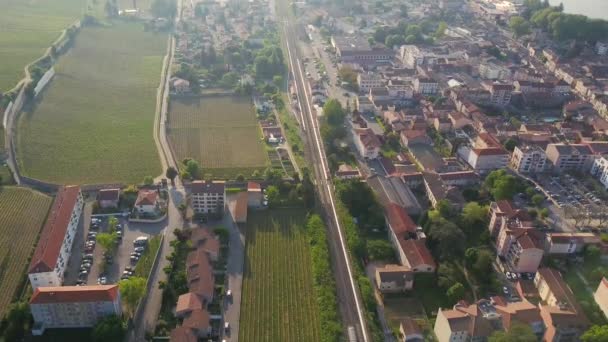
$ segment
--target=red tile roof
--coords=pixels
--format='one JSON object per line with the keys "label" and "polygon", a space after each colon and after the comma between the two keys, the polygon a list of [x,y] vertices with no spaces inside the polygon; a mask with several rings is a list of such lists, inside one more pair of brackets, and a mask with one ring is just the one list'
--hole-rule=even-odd
{"label": "red tile roof", "polygon": [[496,147],[491,147],[493,148],[482,148],[474,149],[473,152],[479,156],[502,155],[508,155],[508,153],[505,149]]}
{"label": "red tile roof", "polygon": [[178,299],[177,305],[175,310],[177,315],[180,315],[185,313],[190,312],[196,309],[200,309],[203,307],[201,301],[196,294],[189,292],[179,296]]}
{"label": "red tile roof", "polygon": [[380,141],[376,135],[375,135],[371,129],[367,128],[368,129],[357,129],[356,132],[362,144],[368,149],[379,148],[381,145]]}
{"label": "red tile roof", "polygon": [[119,293],[118,285],[98,285],[94,286],[72,286],[50,287],[40,287],[35,291],[30,300],[30,304],[42,304],[65,303],[94,302],[113,302],[118,297]]}
{"label": "red tile roof", "polygon": [[190,315],[184,320],[182,325],[187,328],[203,331],[209,329],[210,325],[210,316],[208,312],[204,309],[197,309],[192,311]]}
{"label": "red tile roof", "polygon": [[153,205],[157,202],[158,194],[156,190],[140,190],[136,201],[135,204],[136,206],[145,205]]}
{"label": "red tile roof", "polygon": [[199,340],[198,339],[192,329],[187,327],[181,326],[179,326],[172,330],[170,334],[170,341],[173,342],[196,342]]}
{"label": "red tile roof", "polygon": [[57,194],[43,229],[31,261],[28,273],[50,272],[55,268],[68,227],[74,206],[76,205],[80,191],[80,187],[76,186],[68,186],[60,189]]}
{"label": "red tile roof", "polygon": [[261,187],[259,183],[255,182],[248,182],[248,183],[247,187],[248,191],[261,191]]}
{"label": "red tile roof", "polygon": [[397,237],[404,237],[405,234],[409,232],[415,234],[417,226],[412,220],[405,209],[397,204],[391,202],[386,208],[386,213],[387,217],[390,227],[394,232]]}
{"label": "red tile roof", "polygon": [[426,246],[424,241],[420,240],[413,240],[411,239],[400,242],[403,249],[409,264],[411,268],[415,268],[424,265],[428,265],[434,268],[436,267],[435,261],[430,252]]}

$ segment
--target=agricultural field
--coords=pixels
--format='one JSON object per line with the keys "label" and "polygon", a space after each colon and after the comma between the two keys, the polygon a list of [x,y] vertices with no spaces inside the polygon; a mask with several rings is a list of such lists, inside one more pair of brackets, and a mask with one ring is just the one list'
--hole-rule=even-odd
{"label": "agricultural field", "polygon": [[153,137],[153,126],[162,60],[166,52],[167,34],[144,32],[142,24],[117,22],[110,26],[87,27],[76,37],[75,45],[56,65],[56,75],[42,95],[36,106],[20,115],[17,154],[22,171],[26,176],[60,184],[123,183],[140,183],[145,176],[155,176],[162,173]]}
{"label": "agricultural field", "polygon": [[320,337],[320,325],[318,317],[318,308],[313,287],[311,259],[307,236],[305,231],[306,215],[305,211],[300,209],[279,209],[267,211],[255,211],[249,214],[246,232],[245,271],[243,279],[239,340],[252,342],[261,341],[318,341]]}
{"label": "agricultural field", "polygon": [[41,57],[45,51],[60,35],[63,30],[82,16],[88,0],[0,0],[0,92],[10,90],[24,77],[24,67],[29,63]]}
{"label": "agricultural field", "polygon": [[24,278],[29,259],[32,253],[52,201],[50,197],[34,191],[24,188],[4,186],[0,190],[0,228],[1,232],[0,237],[0,287],[2,291],[0,298],[0,317],[3,316],[14,295]]}
{"label": "agricultural field", "polygon": [[199,162],[204,174],[209,174],[216,178],[234,178],[240,173],[248,177],[256,170],[263,171],[269,163],[261,138],[261,131],[255,117],[253,103],[249,98],[229,96],[218,96],[216,97],[188,98],[172,99],[170,105],[168,131],[169,139],[177,159],[192,158]]}

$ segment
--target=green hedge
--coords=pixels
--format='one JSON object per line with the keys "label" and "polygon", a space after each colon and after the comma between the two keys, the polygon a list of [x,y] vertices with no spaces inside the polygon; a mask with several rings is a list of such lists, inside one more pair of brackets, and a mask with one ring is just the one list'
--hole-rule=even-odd
{"label": "green hedge", "polygon": [[313,215],[309,217],[307,224],[307,234],[309,239],[312,262],[314,285],[319,310],[321,330],[321,341],[337,341],[341,339],[342,330],[337,310],[336,286],[330,263],[330,259],[325,226],[321,218],[317,215]]}
{"label": "green hedge", "polygon": [[150,239],[148,245],[146,249],[139,260],[136,265],[136,269],[134,273],[134,276],[143,278],[147,279],[153,264],[160,245],[161,235],[157,235]]}

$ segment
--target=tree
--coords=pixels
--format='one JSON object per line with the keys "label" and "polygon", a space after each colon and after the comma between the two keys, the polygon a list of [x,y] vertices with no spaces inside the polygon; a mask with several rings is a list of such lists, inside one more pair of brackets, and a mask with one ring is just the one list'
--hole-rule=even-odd
{"label": "tree", "polygon": [[490,173],[486,178],[484,185],[491,193],[495,200],[511,200],[515,194],[522,191],[522,182],[516,177],[512,175],[507,174],[505,170],[497,170]]}
{"label": "tree", "polygon": [[118,283],[120,291],[121,297],[125,304],[128,314],[132,315],[140,300],[143,296],[146,290],[146,280],[141,277],[132,277],[128,279],[122,280]]}
{"label": "tree", "polygon": [[111,315],[106,317],[102,319],[95,325],[91,334],[91,338],[93,342],[118,341],[123,341],[126,331],[126,329],[121,318],[115,315]]}
{"label": "tree", "polygon": [[585,260],[588,261],[592,261],[597,260],[600,258],[601,252],[598,246],[590,245],[585,249]]}
{"label": "tree", "polygon": [[194,179],[196,179],[200,177],[200,167],[198,163],[194,160],[189,160],[186,164],[186,172]]}
{"label": "tree", "polygon": [[170,179],[173,186],[175,186],[175,179],[178,175],[178,171],[174,168],[175,167],[169,166],[166,171],[165,176],[169,179]]}
{"label": "tree", "polygon": [[237,181],[240,182],[244,182],[245,180],[245,178],[243,174],[238,174],[236,178]]}
{"label": "tree", "polygon": [[603,342],[608,341],[608,325],[594,325],[581,336],[581,342]]}
{"label": "tree", "polygon": [[376,240],[369,240],[367,243],[367,253],[369,258],[374,261],[386,261],[390,260],[394,258],[394,250],[392,246],[388,241],[375,239]]}
{"label": "tree", "polygon": [[537,207],[540,207],[544,201],[545,199],[543,195],[539,194],[535,194],[531,199],[533,204]]}
{"label": "tree", "polygon": [[485,221],[488,213],[488,206],[482,206],[476,202],[468,202],[463,209],[462,217],[465,223],[471,225],[481,222]]}
{"label": "tree", "polygon": [[527,187],[525,191],[526,195],[528,198],[532,198],[536,193],[536,190],[532,187]]}
{"label": "tree", "polygon": [[462,283],[458,282],[453,285],[447,290],[446,294],[451,303],[454,304],[463,299],[465,294],[465,289]]}
{"label": "tree", "polygon": [[314,207],[315,200],[314,185],[312,181],[310,176],[310,172],[308,168],[302,168],[302,180],[301,195],[304,203],[307,208],[311,208]]}
{"label": "tree", "polygon": [[477,260],[479,253],[479,251],[475,248],[468,248],[465,252],[465,264],[467,268],[473,266]]}
{"label": "tree", "polygon": [[145,176],[143,180],[143,184],[147,186],[153,185],[154,181],[154,178],[151,176]]}
{"label": "tree", "polygon": [[508,332],[498,331],[492,334],[489,338],[489,342],[534,342],[538,341],[538,339],[529,325],[516,322],[518,323],[513,323],[511,327]]}
{"label": "tree", "polygon": [[511,139],[507,139],[504,144],[505,149],[506,149],[511,152],[513,152],[516,146],[517,146],[517,142],[515,140]]}
{"label": "tree", "polygon": [[435,245],[436,254],[440,256],[441,259],[446,260],[459,256],[464,252],[466,237],[460,228],[455,224],[443,218],[442,218],[437,222],[433,222],[429,230],[429,235],[432,239]]}
{"label": "tree", "polygon": [[545,219],[549,216],[549,212],[548,208],[543,208],[539,210],[539,214],[541,218],[541,219]]}
{"label": "tree", "polygon": [[280,75],[277,75],[273,76],[273,84],[279,89],[283,87],[284,81],[282,76]]}
{"label": "tree", "polygon": [[272,185],[268,187],[267,186],[266,193],[268,200],[269,206],[273,206],[274,205],[278,202],[280,198],[280,194],[279,190],[277,186]]}
{"label": "tree", "polygon": [[435,38],[439,39],[444,37],[445,35],[445,33],[448,27],[447,23],[443,21],[442,20],[439,24],[437,29],[435,33]]}
{"label": "tree", "polygon": [[515,33],[516,37],[520,37],[529,33],[530,31],[530,24],[523,18],[519,16],[515,16],[510,19],[509,24],[510,29]]}
{"label": "tree", "polygon": [[105,253],[106,252],[112,252],[115,246],[116,246],[117,234],[114,232],[110,233],[100,233],[96,236],[96,240],[99,245],[101,246]]}

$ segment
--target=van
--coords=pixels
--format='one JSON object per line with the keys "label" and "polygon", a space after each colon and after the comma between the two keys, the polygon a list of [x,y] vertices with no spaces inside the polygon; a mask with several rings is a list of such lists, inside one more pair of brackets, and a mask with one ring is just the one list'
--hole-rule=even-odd
{"label": "van", "polygon": [[147,244],[148,240],[148,237],[142,236],[141,236],[137,238],[133,241],[133,244],[137,246],[138,245],[143,245]]}

